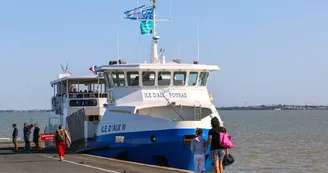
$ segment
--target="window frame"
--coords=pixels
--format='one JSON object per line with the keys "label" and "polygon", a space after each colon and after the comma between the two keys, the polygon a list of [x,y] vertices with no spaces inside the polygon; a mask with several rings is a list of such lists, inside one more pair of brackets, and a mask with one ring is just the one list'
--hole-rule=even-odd
{"label": "window frame", "polygon": [[[172,82],[172,72],[170,71],[158,71],[158,74],[156,80],[157,78],[157,85],[160,86],[171,86]],[[164,74],[162,73],[167,74],[169,74],[170,78],[169,80],[169,84],[168,85],[164,84],[166,85],[160,85],[159,83],[160,79],[159,81],[160,74]]]}
{"label": "window frame", "polygon": [[[98,103],[97,99],[73,99],[69,100],[69,107],[88,107],[97,106],[98,104]],[[83,102],[85,103],[86,101],[90,101],[90,104],[88,105],[82,104]],[[80,105],[73,104],[73,102],[77,102],[78,100],[79,104]]]}
{"label": "window frame", "polygon": [[[135,87],[140,86],[140,75],[139,71],[127,71],[126,74],[127,86],[130,87]],[[135,80],[131,78],[130,77],[131,73],[133,76],[133,74],[137,74],[138,80]],[[133,83],[133,81],[137,81],[137,85],[129,85]],[[131,83],[130,82],[131,80]]]}
{"label": "window frame", "polygon": [[[175,71],[174,70],[172,79],[173,81],[173,86],[185,86],[186,85],[187,73],[186,71]],[[176,75],[182,75],[180,74],[184,74],[183,84],[176,85],[175,82],[175,81],[179,81],[175,79]]]}
{"label": "window frame", "polygon": [[[190,71],[188,74],[188,87],[193,87],[198,85],[199,76],[199,72],[197,71]],[[194,82],[195,84],[194,85],[190,85],[189,83],[190,81],[190,77],[192,73],[196,74],[196,78]]]}
{"label": "window frame", "polygon": [[[125,71],[115,71],[111,72],[111,77],[113,81],[113,86],[116,87],[126,87],[127,85],[127,80],[126,78],[127,76]],[[116,82],[117,78],[116,78],[117,76],[119,80],[119,75],[122,74],[124,75],[123,79],[124,77],[124,82],[121,84],[125,84],[122,86],[117,85],[120,84],[122,83],[120,81],[119,84],[117,80]],[[115,77],[114,79],[113,75],[114,73]]]}
{"label": "window frame", "polygon": [[[202,87],[207,85],[208,80],[209,76],[209,72],[205,71],[201,72],[200,71],[198,80],[197,84],[198,82],[197,86],[201,86]],[[203,81],[202,74],[206,73],[204,74],[206,74],[205,77],[207,78],[204,78],[205,83],[203,85]]]}
{"label": "window frame", "polygon": [[[142,76],[141,74],[142,77],[141,82],[142,86],[155,86],[156,82],[157,77],[156,79],[157,74],[156,76],[156,71],[143,71],[141,72]],[[149,77],[152,73],[154,76],[154,80],[152,81],[154,81],[153,85],[145,85],[144,82],[146,82],[150,83],[148,82],[152,80],[144,81],[144,75],[148,73],[149,73]]]}

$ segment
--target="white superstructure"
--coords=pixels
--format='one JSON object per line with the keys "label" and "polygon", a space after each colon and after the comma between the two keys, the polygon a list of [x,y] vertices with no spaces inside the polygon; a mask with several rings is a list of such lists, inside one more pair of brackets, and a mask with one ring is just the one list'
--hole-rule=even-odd
{"label": "white superstructure", "polygon": [[[84,133],[84,139],[93,138],[97,129],[97,126],[104,113],[107,100],[107,91],[105,86],[103,77],[97,75],[79,76],[73,76],[67,73],[62,73],[64,74],[59,74],[59,78],[55,80],[50,83],[53,88],[53,96],[51,100],[51,107],[54,112],[54,114],[49,117],[48,125],[45,130],[46,133],[52,133],[57,130],[59,125],[63,125],[65,129],[69,130],[67,121],[67,117],[81,109],[84,109],[85,114]],[[51,145],[51,142],[46,144]]]}

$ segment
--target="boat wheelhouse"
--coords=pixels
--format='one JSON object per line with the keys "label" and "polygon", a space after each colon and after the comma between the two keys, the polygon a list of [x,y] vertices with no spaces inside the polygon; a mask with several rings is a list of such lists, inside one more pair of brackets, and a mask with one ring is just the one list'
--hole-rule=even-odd
{"label": "boat wheelhouse", "polygon": [[188,64],[167,63],[169,64],[118,64],[101,66],[96,68],[97,72],[103,73],[106,84],[108,87],[109,98],[108,103],[110,107],[115,107],[120,110],[130,112],[135,114],[151,116],[158,118],[170,120],[198,121],[216,111],[216,107],[212,104],[206,87],[210,72],[213,71],[218,70],[218,67],[214,65]]}

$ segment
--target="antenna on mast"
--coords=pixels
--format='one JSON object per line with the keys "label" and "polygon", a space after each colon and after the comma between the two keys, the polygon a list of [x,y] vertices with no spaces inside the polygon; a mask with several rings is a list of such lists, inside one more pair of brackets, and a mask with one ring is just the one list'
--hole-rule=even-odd
{"label": "antenna on mast", "polygon": [[172,18],[172,2],[173,1],[169,0],[169,20],[173,19]]}
{"label": "antenna on mast", "polygon": [[139,35],[137,48],[138,50],[137,49],[138,62],[140,62],[140,37]]}
{"label": "antenna on mast", "polygon": [[118,55],[117,59],[119,60],[120,59],[119,50],[119,40],[118,31],[118,27],[117,30],[117,37],[116,35],[117,39],[117,57]]}
{"label": "antenna on mast", "polygon": [[198,63],[200,58],[199,45],[200,45],[199,42],[199,20],[197,20],[197,55]]}
{"label": "antenna on mast", "polygon": [[61,63],[61,66],[63,73],[60,73],[58,78],[60,79],[61,78],[72,75],[69,71],[68,68],[68,63],[66,63],[66,68],[64,68],[64,67]]}
{"label": "antenna on mast", "polygon": [[178,44],[178,59],[180,59],[180,44]]}

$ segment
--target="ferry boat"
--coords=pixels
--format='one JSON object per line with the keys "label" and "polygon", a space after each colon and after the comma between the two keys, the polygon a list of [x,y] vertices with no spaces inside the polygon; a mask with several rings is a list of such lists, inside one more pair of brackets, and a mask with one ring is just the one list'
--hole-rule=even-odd
{"label": "ferry boat", "polygon": [[[150,62],[140,63],[128,63],[123,59],[112,61],[107,65],[96,66],[94,76],[73,76],[66,73],[50,83],[54,88],[54,96],[51,102],[57,115],[49,118],[49,126],[63,124],[70,134],[76,151],[95,155],[144,163],[171,167],[189,170],[194,170],[194,162],[190,147],[191,139],[195,137],[195,128],[203,128],[203,136],[206,140],[208,132],[211,127],[210,121],[212,117],[216,117],[223,124],[207,88],[210,73],[219,69],[218,65],[210,65],[200,64],[197,60],[190,63],[183,63],[179,60],[174,60],[170,62],[166,62],[163,48],[158,54],[157,47],[160,38],[155,31],[155,17],[156,1],[152,0],[152,5],[148,7],[142,6],[127,12],[127,18],[140,20],[140,22],[152,22],[152,42]],[[209,156],[209,148],[206,154],[206,169],[212,166]],[[79,88],[81,85],[87,88],[85,92]],[[55,128],[51,128],[46,132],[54,132]]]}

